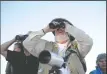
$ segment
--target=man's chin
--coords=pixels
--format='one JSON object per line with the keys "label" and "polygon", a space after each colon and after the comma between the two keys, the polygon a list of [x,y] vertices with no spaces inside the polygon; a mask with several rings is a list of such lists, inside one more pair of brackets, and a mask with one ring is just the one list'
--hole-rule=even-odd
{"label": "man's chin", "polygon": [[106,67],[107,66],[103,67],[106,68]]}
{"label": "man's chin", "polygon": [[64,33],[58,33],[58,35],[64,35]]}
{"label": "man's chin", "polygon": [[106,66],[103,66],[102,69],[106,69]]}

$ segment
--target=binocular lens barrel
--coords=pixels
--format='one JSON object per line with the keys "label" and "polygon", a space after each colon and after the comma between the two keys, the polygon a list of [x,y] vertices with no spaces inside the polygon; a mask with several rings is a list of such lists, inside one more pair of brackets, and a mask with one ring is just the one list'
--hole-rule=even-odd
{"label": "binocular lens barrel", "polygon": [[61,28],[65,28],[65,24],[62,22],[59,23],[55,24],[57,23],[53,24],[55,23],[50,23],[49,26],[52,30],[53,29],[59,28],[57,29]]}
{"label": "binocular lens barrel", "polygon": [[63,67],[62,66],[64,62],[64,59],[56,54],[48,51],[46,50],[42,51],[39,55],[39,60],[41,63],[48,64],[51,66]]}

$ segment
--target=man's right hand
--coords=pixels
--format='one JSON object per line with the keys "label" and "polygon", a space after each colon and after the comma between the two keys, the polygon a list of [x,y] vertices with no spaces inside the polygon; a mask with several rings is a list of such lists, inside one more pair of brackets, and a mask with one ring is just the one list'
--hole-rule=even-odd
{"label": "man's right hand", "polygon": [[44,28],[43,29],[45,33],[52,32],[58,29],[52,29],[48,26],[50,25],[48,25]]}

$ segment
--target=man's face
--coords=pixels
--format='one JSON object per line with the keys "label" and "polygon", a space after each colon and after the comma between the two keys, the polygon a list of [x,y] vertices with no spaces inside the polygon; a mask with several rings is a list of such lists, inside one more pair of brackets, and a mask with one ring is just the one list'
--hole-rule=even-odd
{"label": "man's face", "polygon": [[17,46],[19,45],[14,45],[14,51],[20,52],[22,50]]}
{"label": "man's face", "polygon": [[106,57],[105,59],[101,59],[98,63],[99,67],[102,69],[106,69]]}
{"label": "man's face", "polygon": [[55,31],[55,35],[64,35],[65,31],[65,29],[61,28],[60,28]]}
{"label": "man's face", "polygon": [[64,41],[68,40],[69,39],[68,35],[65,31],[65,29],[61,28],[59,30],[58,28],[55,32],[55,37],[56,41],[59,41],[57,42],[62,43]]}

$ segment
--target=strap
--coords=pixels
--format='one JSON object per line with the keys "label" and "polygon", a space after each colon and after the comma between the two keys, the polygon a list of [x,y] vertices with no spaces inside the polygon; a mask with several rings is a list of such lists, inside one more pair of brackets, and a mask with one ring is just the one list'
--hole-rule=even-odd
{"label": "strap", "polygon": [[78,49],[77,43],[75,47],[75,48],[77,51],[78,52],[71,50],[70,51],[71,47],[68,47],[67,51],[70,52],[66,55],[68,56],[65,56],[64,61],[66,62],[71,54],[72,53],[76,53],[76,54],[79,58],[81,63],[83,66],[84,71],[86,72],[87,70],[86,63],[84,62],[82,57]]}
{"label": "strap", "polygon": [[76,53],[80,60],[80,62],[82,63],[85,73],[87,70],[86,63],[84,62],[82,57],[78,49],[78,46],[76,44],[76,49],[78,53],[79,54]]}
{"label": "strap", "polygon": [[63,63],[62,67],[66,68],[66,62],[67,62],[69,58],[72,53],[77,53],[75,51],[71,50],[70,51],[71,47],[69,46],[66,51],[67,55],[63,58],[64,60],[64,65]]}
{"label": "strap", "polygon": [[74,51],[69,49],[71,49],[70,45],[69,48],[68,46],[66,53],[68,51],[69,52],[64,58],[64,62],[67,62],[69,57],[71,54],[72,53],[77,53]]}

